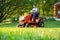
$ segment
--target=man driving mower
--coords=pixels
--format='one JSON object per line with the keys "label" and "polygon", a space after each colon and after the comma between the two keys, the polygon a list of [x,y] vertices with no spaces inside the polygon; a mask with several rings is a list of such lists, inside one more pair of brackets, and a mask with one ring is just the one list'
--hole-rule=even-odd
{"label": "man driving mower", "polygon": [[36,18],[38,18],[38,13],[39,15],[38,10],[38,8],[34,5],[33,4],[33,9],[31,10],[32,16],[33,20],[34,18],[33,22],[36,22]]}
{"label": "man driving mower", "polygon": [[31,13],[24,16],[23,15],[23,19],[22,16],[20,19],[22,20],[19,20],[18,28],[19,26],[24,27],[28,27],[31,26],[29,27],[38,26],[40,27],[45,25],[43,25],[44,23],[41,18],[38,17],[39,12],[38,14],[37,10],[38,10],[34,5],[33,8],[31,11]]}

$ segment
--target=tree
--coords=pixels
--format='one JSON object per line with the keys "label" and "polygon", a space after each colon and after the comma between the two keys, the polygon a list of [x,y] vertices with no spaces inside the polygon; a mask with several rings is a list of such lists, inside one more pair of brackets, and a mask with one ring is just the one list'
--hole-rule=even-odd
{"label": "tree", "polygon": [[48,17],[49,13],[49,11],[50,13],[52,9],[53,11],[52,6],[53,4],[59,1],[60,0],[49,0],[51,1],[47,0],[5,0],[4,2],[0,4],[0,22],[4,21],[3,20],[3,19],[10,18],[15,17],[13,16],[23,15],[24,12],[29,12],[32,8],[33,4],[35,3],[39,9],[40,13],[43,14],[44,17],[45,13]]}
{"label": "tree", "polygon": [[[8,18],[13,17],[13,16],[18,14],[19,12],[19,7],[21,6],[20,2],[22,2],[20,0],[16,1],[18,0],[7,0],[5,1],[3,2],[5,3],[0,4],[0,22],[2,22],[2,20]],[[15,3],[14,4],[14,2],[15,2]]]}

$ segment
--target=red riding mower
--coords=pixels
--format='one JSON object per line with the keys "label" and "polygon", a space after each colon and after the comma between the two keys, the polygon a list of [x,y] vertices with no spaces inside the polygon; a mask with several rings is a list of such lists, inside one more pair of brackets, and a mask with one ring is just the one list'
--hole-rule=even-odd
{"label": "red riding mower", "polygon": [[29,14],[23,18],[23,21],[20,17],[21,21],[20,19],[19,22],[18,27],[44,27],[44,23],[43,19],[39,17],[37,19],[36,17],[36,22],[33,22],[33,18],[34,19],[33,17],[31,21],[31,14]]}

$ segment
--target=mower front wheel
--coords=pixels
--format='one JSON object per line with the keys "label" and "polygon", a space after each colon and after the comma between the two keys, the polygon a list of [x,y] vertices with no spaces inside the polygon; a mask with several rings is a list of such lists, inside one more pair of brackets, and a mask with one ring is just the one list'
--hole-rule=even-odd
{"label": "mower front wheel", "polygon": [[27,23],[26,22],[25,27],[30,27],[29,23]]}

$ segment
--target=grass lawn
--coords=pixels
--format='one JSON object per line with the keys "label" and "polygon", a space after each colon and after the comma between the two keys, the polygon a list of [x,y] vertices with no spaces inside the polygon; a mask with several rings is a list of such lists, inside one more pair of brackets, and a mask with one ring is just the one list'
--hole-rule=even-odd
{"label": "grass lawn", "polygon": [[46,22],[45,23],[45,27],[43,28],[39,27],[41,28],[19,28],[16,26],[18,23],[19,22],[9,23],[0,23],[0,40],[60,40],[60,21],[48,21]]}
{"label": "grass lawn", "polygon": [[0,28],[0,40],[60,40],[60,30],[59,32],[60,28],[10,28],[4,27],[6,28]]}
{"label": "grass lawn", "polygon": [[[60,28],[60,21],[47,21],[44,23],[45,27],[43,28]],[[15,23],[0,23],[0,27],[17,27],[18,22],[13,22]]]}
{"label": "grass lawn", "polygon": [[60,28],[60,21],[49,21],[45,22],[45,27],[48,28]]}

